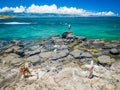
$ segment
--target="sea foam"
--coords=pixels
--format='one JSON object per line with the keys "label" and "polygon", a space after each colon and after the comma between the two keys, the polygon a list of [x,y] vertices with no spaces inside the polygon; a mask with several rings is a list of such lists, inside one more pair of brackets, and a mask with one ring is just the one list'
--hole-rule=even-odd
{"label": "sea foam", "polygon": [[32,23],[24,22],[7,22],[3,23],[0,24],[30,24]]}

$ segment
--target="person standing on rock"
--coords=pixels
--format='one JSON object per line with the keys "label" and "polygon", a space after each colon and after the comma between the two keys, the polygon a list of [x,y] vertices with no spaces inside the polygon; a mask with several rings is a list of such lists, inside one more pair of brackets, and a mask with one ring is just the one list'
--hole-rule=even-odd
{"label": "person standing on rock", "polygon": [[68,30],[70,33],[71,28],[71,24],[68,24]]}
{"label": "person standing on rock", "polygon": [[93,76],[94,67],[94,63],[92,59],[91,61],[91,64],[89,70],[88,78],[90,78],[90,80]]}

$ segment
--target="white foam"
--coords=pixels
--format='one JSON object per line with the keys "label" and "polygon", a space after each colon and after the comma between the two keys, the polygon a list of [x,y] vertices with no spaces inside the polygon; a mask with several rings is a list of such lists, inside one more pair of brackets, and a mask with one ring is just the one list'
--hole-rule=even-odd
{"label": "white foam", "polygon": [[4,23],[2,24],[30,24],[32,23],[22,22],[6,22]]}

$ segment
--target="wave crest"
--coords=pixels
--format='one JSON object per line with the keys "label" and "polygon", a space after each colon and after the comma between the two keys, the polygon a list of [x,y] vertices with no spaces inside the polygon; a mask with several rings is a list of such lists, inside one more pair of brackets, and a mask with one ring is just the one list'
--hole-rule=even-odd
{"label": "wave crest", "polygon": [[30,24],[32,23],[24,22],[7,22],[3,23],[0,23],[1,24]]}

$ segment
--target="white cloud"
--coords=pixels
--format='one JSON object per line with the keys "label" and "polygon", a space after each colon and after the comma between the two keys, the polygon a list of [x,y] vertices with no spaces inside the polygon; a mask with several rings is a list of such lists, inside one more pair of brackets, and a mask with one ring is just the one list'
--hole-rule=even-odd
{"label": "white cloud", "polygon": [[27,11],[25,12],[30,13],[56,13],[57,11],[57,6],[54,4],[50,6],[46,5],[40,6],[33,4],[25,10]]}
{"label": "white cloud", "polygon": [[50,13],[65,14],[72,14],[82,16],[115,16],[118,14],[115,14],[115,13],[111,11],[97,12],[91,12],[83,9],[79,9],[74,7],[67,8],[69,7],[63,6],[65,7],[60,7],[58,8],[55,4],[51,5],[43,5],[41,6],[33,4],[27,8],[23,6],[12,8],[14,7],[5,7],[1,9],[0,8],[0,12],[4,12],[8,11],[19,12],[34,13]]}
{"label": "white cloud", "polygon": [[25,11],[25,7],[21,6],[19,7],[13,8],[13,11],[16,12],[24,12]]}
{"label": "white cloud", "polygon": [[115,16],[116,14],[110,11],[108,12],[98,12],[93,15],[102,16]]}
{"label": "white cloud", "polygon": [[10,7],[5,7],[1,9],[0,8],[0,12],[3,12],[12,11],[16,13],[19,12],[24,12],[25,11],[25,7],[21,6],[19,7],[14,7],[16,8]]}

